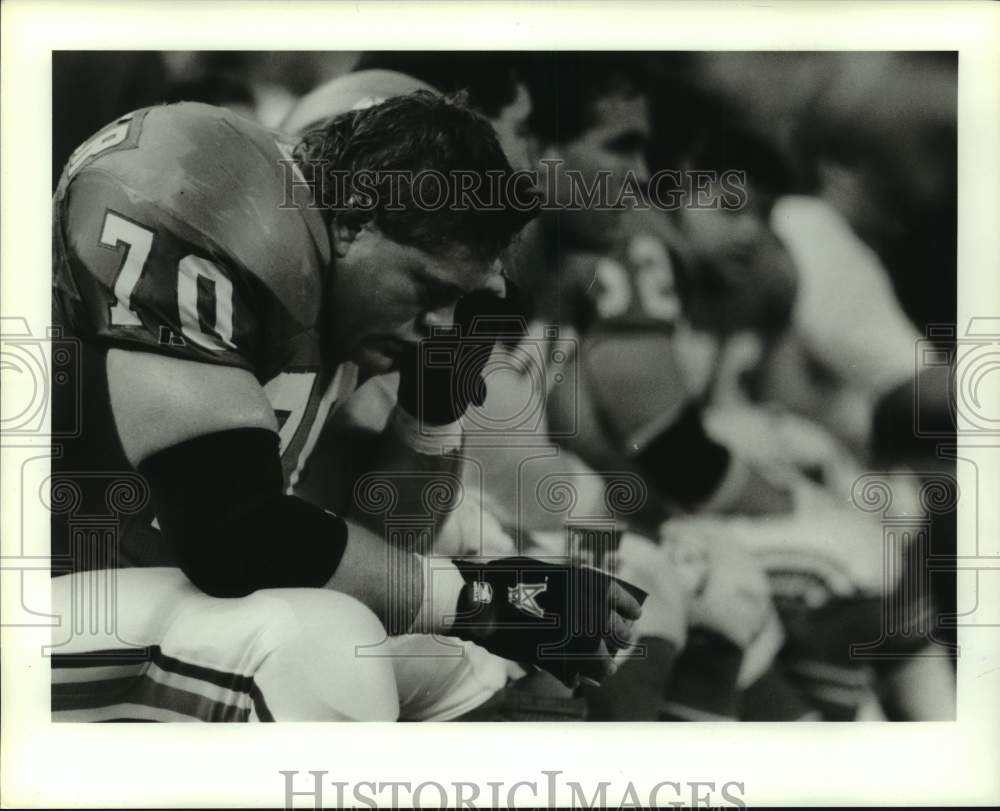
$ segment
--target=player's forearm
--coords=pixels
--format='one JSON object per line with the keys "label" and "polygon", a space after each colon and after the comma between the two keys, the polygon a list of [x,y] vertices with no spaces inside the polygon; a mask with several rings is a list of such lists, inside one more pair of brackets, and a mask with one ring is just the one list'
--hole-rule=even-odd
{"label": "player's forearm", "polygon": [[738,466],[733,464],[733,456],[728,449],[708,436],[703,426],[701,409],[695,404],[689,404],[669,423],[653,432],[641,437],[637,434],[625,442],[625,449],[661,498],[688,507],[710,503],[725,490]]}
{"label": "player's forearm", "polygon": [[632,448],[632,459],[662,499],[685,509],[701,513],[759,515],[790,512],[792,505],[791,493],[786,487],[770,480],[755,466],[709,435],[704,426],[702,409],[693,403],[685,409],[677,420],[650,439],[635,442]]}
{"label": "player's forearm", "polygon": [[355,522],[348,522],[348,540],[339,566],[325,587],[353,596],[373,611],[391,635],[404,633],[411,628],[420,609],[424,588],[422,559],[415,553],[389,545],[383,538]]}

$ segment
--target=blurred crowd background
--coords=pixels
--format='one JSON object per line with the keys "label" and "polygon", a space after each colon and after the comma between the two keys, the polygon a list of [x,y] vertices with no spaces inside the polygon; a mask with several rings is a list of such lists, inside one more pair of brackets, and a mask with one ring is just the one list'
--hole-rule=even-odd
{"label": "blurred crowd background", "polygon": [[[897,484],[897,506],[928,534],[888,586],[879,516],[858,517],[856,482],[872,471],[910,471],[914,480],[954,468],[937,454],[936,442],[948,439],[947,384],[920,366],[922,339],[946,350],[955,342],[957,245],[957,54],[927,52],[685,52],[628,54],[349,52],[225,52],[60,52],[53,59],[53,185],[72,150],[107,122],[137,107],[184,100],[224,106],[267,127],[280,127],[301,99],[319,85],[360,70],[393,69],[447,92],[466,89],[476,107],[493,122],[513,162],[532,163],[546,143],[587,171],[625,166],[746,170],[751,204],[732,216],[673,212],[650,227],[672,251],[638,240],[621,249],[588,242],[602,227],[582,212],[564,220],[543,217],[536,231],[555,228],[558,257],[525,248],[518,277],[542,321],[566,323],[586,335],[588,318],[575,299],[615,280],[615,267],[586,257],[603,253],[655,284],[638,288],[640,310],[589,302],[604,317],[656,315],[671,323],[668,352],[675,356],[682,393],[670,407],[682,434],[659,484],[685,506],[664,525],[691,528],[677,517],[709,517],[697,532],[737,537],[795,563],[837,557],[858,581],[837,596],[837,618],[804,621],[793,611],[781,615],[796,661],[789,669],[814,685],[824,718],[858,718],[861,702],[842,698],[857,682],[829,672],[858,670],[843,658],[850,642],[872,642],[885,589],[902,589],[907,600],[933,597],[937,615],[955,611],[955,577],[925,575],[927,557],[955,554],[954,508],[921,510],[916,485]],[[657,407],[642,391],[645,370],[628,365],[645,349],[612,347],[602,366],[596,348],[580,364],[591,373],[596,425],[580,425],[563,449],[597,471],[618,463],[595,438],[616,420],[627,427]],[[751,462],[794,469],[796,500],[790,518],[779,494],[754,480],[722,512],[729,524],[711,524],[721,496],[691,491],[705,452],[691,440],[702,431]],[[883,704],[882,715],[907,719],[949,717],[949,678],[938,670]],[[594,114],[594,99],[632,99],[645,98],[639,141],[625,123],[627,111]],[[499,486],[485,494],[498,518],[527,496]],[[950,643],[955,632],[925,617],[923,636],[910,642],[910,653],[931,639]],[[559,437],[559,393],[549,395],[547,430]],[[809,586],[771,578],[776,593],[784,586],[809,603]],[[919,404],[933,438],[918,437],[914,415]],[[656,513],[640,529],[653,536],[664,515]],[[506,463],[496,454],[483,460],[495,472]],[[623,93],[606,78],[612,74],[631,86]],[[798,665],[821,660],[824,676]],[[523,453],[514,452],[508,462],[519,471]],[[860,605],[867,620],[855,624]]]}

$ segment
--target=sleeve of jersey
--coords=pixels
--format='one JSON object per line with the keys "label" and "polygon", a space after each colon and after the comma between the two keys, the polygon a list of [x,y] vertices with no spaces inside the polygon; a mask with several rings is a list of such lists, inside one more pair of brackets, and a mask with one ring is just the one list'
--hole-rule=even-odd
{"label": "sleeve of jersey", "polygon": [[94,169],[81,172],[72,182],[57,207],[55,244],[57,272],[70,274],[71,288],[80,299],[74,308],[75,318],[85,322],[72,324],[77,333],[109,346],[152,351],[184,359],[253,369],[261,327],[256,310],[258,298],[248,274],[237,269],[222,249],[208,241],[195,226],[148,200],[106,172]]}

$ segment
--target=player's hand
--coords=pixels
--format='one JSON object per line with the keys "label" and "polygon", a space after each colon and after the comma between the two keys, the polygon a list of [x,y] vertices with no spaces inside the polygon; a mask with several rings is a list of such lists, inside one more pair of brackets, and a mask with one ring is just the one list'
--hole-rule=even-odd
{"label": "player's hand", "polygon": [[634,627],[636,638],[651,636],[668,640],[679,650],[685,646],[687,635],[689,601],[692,590],[685,581],[683,570],[666,550],[647,539],[632,533],[624,533],[618,550],[611,557],[615,565],[614,572],[624,580],[634,584],[648,592],[648,597],[643,606],[642,615]]}
{"label": "player's hand", "polygon": [[689,627],[706,629],[721,634],[745,650],[758,637],[773,612],[769,582],[760,564],[733,539],[726,539],[724,532],[698,533],[696,521],[666,522],[661,532],[667,543],[671,544],[680,566],[687,572],[687,581],[693,590],[689,613]]}
{"label": "player's hand", "polygon": [[482,563],[455,561],[467,582],[453,631],[457,636],[474,641],[502,658],[534,664],[573,687],[581,680],[599,682],[614,670],[613,659],[618,650],[632,643],[632,625],[640,617],[642,593],[628,589],[611,575],[593,568],[549,563],[526,557],[509,557]]}
{"label": "player's hand", "polygon": [[459,419],[470,405],[482,406],[486,398],[486,386],[483,373],[497,341],[514,342],[526,333],[526,321],[522,315],[521,301],[516,286],[507,279],[506,295],[502,297],[489,290],[479,290],[464,296],[456,303],[453,327],[434,329],[433,333],[402,352],[399,361],[400,382],[397,396],[399,405],[410,414],[429,425],[447,425]]}

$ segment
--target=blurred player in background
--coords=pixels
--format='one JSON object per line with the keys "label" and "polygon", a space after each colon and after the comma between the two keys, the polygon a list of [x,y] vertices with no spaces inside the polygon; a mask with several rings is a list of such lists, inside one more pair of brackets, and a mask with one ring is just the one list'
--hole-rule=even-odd
{"label": "blurred player in background", "polygon": [[[633,205],[568,206],[543,217],[540,223],[547,257],[558,267],[556,296],[549,294],[552,317],[573,326],[580,335],[578,395],[575,404],[560,397],[573,387],[555,389],[548,405],[555,428],[573,412],[579,429],[567,443],[598,471],[637,470],[649,485],[649,509],[634,518],[649,536],[658,537],[664,521],[679,507],[715,511],[768,512],[787,508],[787,496],[704,431],[700,406],[685,382],[674,339],[680,308],[675,275],[682,253],[664,221],[641,211],[650,174],[645,157],[652,132],[645,78],[634,62],[596,55],[559,60],[558,74],[536,76],[532,86],[533,120],[542,160],[559,161],[563,199],[573,199],[573,174],[589,188],[604,174],[611,203],[631,188]],[[683,550],[668,542],[663,557],[692,553],[697,573],[688,648],[666,690],[668,717],[683,719],[737,716],[740,691],[765,673],[781,638],[765,582],[750,559],[738,549],[724,546]],[[717,599],[738,606],[741,594],[748,595],[742,609],[728,615],[697,612]],[[556,93],[577,103],[569,120],[550,115]]]}
{"label": "blurred player in background", "polygon": [[[584,339],[579,368],[583,392],[577,416],[582,425],[574,450],[593,463],[638,466],[649,479],[661,500],[688,509],[743,512],[787,509],[787,496],[704,433],[697,401],[688,393],[671,339],[679,312],[674,265],[682,259],[663,220],[638,209],[650,177],[645,155],[652,130],[642,78],[632,61],[594,56],[560,67],[558,88],[552,75],[539,77],[532,86],[533,124],[542,143],[541,160],[551,162],[560,200],[570,204],[540,219],[541,249],[558,270],[537,281],[539,298],[553,319],[572,325]],[[580,205],[579,190],[605,183],[608,200],[602,205]],[[557,98],[576,101],[574,117],[555,119],[548,111]],[[621,398],[621,393],[642,380],[647,386],[633,398]],[[552,404],[552,418],[557,427],[564,405],[556,398]]]}
{"label": "blurred player in background", "polygon": [[[760,136],[733,123],[733,118],[709,121],[682,157],[681,164],[721,172],[736,166],[746,171],[748,203],[737,210],[683,207],[673,215],[691,254],[680,283],[686,320],[695,334],[705,335],[704,367],[687,376],[700,380],[710,434],[766,468],[795,492],[795,508],[786,516],[674,522],[672,532],[695,526],[749,548],[767,566],[789,638],[782,656],[783,669],[825,718],[853,719],[866,707],[882,712],[875,694],[899,717],[934,719],[951,717],[953,686],[943,653],[915,630],[932,624],[932,595],[926,590],[911,590],[906,549],[896,560],[886,560],[881,524],[850,504],[854,482],[865,473],[861,461],[818,424],[785,412],[762,396],[761,378],[790,331],[832,321],[816,312],[810,326],[800,326],[803,296],[813,296],[819,281],[802,279],[800,250],[818,256],[828,247],[841,259],[835,279],[829,264],[825,302],[844,294],[854,305],[856,319],[878,309],[889,318],[898,312],[893,298],[854,295],[848,280],[865,272],[864,254],[836,254],[837,241],[828,234],[819,234],[784,212],[793,205],[807,210],[807,199],[783,197],[792,177],[779,153]],[[869,663],[852,658],[851,647],[879,639],[889,602],[906,614],[908,627],[892,644],[900,659],[875,671]],[[892,340],[881,357],[873,349],[867,353],[873,369],[891,357]],[[780,241],[768,225],[779,223]],[[897,495],[915,501],[916,491]],[[818,298],[808,307],[821,308]]]}

